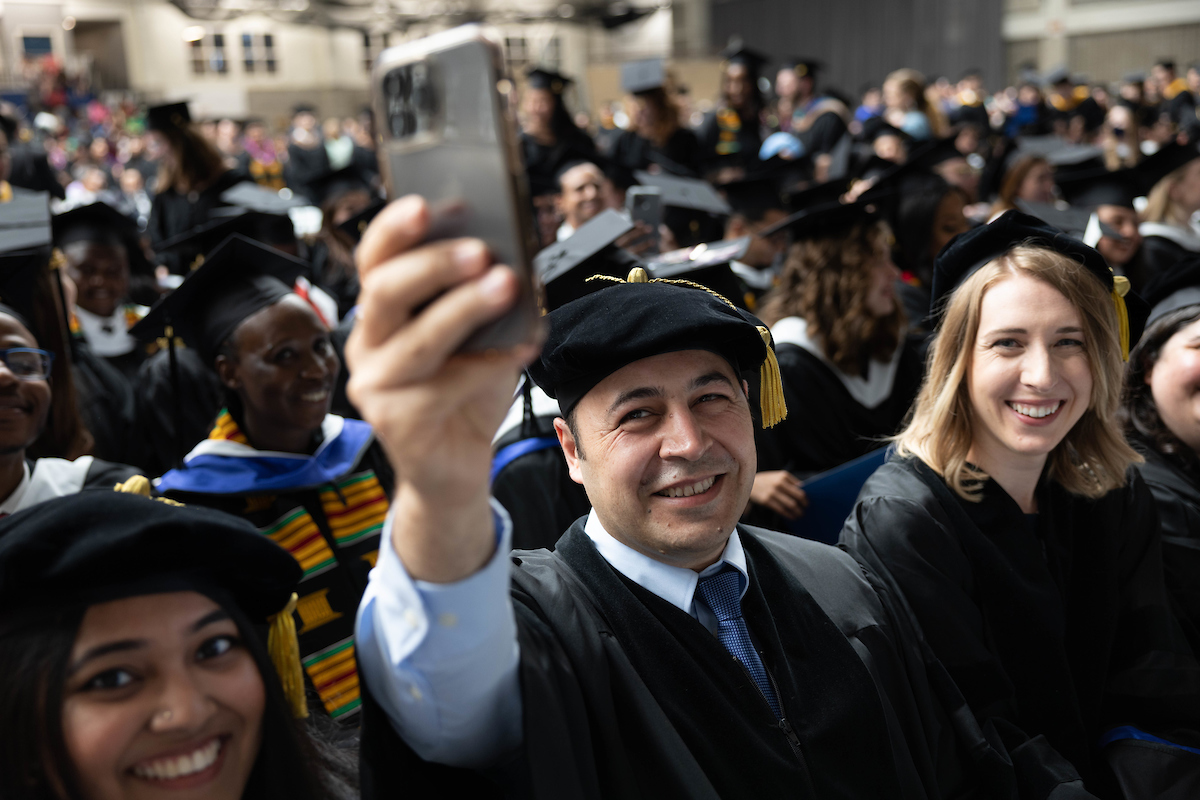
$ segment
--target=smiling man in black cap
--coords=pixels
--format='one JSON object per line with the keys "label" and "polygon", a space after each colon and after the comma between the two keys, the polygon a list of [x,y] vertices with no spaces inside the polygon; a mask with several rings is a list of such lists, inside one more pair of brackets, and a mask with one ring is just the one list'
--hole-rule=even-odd
{"label": "smiling man in black cap", "polygon": [[[400,475],[391,522],[358,617],[359,662],[369,690],[364,706],[364,795],[381,797],[433,788],[498,792],[474,773],[437,765],[486,770],[503,785],[547,797],[687,796],[936,797],[967,789],[975,776],[957,745],[986,758],[990,748],[976,729],[955,727],[953,686],[931,690],[912,630],[855,566],[835,549],[738,524],[755,474],[754,427],[774,424],[785,415],[770,336],[755,318],[705,289],[676,282],[648,282],[640,269],[549,314],[547,343],[482,354],[455,354],[473,326],[503,313],[518,295],[510,271],[490,264],[479,241],[442,242],[415,249],[429,222],[425,204],[408,197],[385,210],[368,231],[358,251],[363,278],[361,317],[348,346],[354,401],[374,425]],[[510,563],[511,524],[489,500],[488,471],[492,435],[508,409],[518,371],[531,360],[530,372],[564,412],[554,424],[573,478],[584,485],[594,509],[561,537],[554,552],[518,551]],[[750,374],[763,384],[761,402],[746,399]]]}

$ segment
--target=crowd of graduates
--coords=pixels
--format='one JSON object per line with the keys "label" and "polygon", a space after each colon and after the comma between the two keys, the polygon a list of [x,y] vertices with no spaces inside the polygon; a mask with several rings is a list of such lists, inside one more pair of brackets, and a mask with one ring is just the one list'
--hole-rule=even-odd
{"label": "crowd of graduates", "polygon": [[537,253],[531,265],[543,318],[524,346],[481,354],[457,352],[474,328],[513,304],[516,278],[470,242],[426,243],[431,210],[414,197],[386,203],[372,115],[329,120],[300,105],[283,132],[257,120],[195,120],[186,104],[107,106],[79,91],[41,94],[30,113],[0,107],[0,549],[0,796],[18,798],[129,798],[185,789],[218,798],[466,795],[561,797],[810,797],[1185,798],[1200,794],[1200,70],[1165,59],[1108,87],[1057,70],[991,94],[977,70],[953,82],[898,68],[854,101],[826,83],[819,60],[773,61],[736,41],[721,55],[721,97],[701,113],[661,59],[622,65],[622,104],[592,129],[568,105],[572,79],[546,67],[528,71],[513,98]]}

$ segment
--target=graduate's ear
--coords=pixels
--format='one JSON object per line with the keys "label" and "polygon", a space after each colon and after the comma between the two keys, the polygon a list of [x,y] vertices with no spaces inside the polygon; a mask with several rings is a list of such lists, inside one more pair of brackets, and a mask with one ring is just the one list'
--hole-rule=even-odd
{"label": "graduate's ear", "polygon": [[582,458],[582,452],[578,445],[575,437],[566,421],[561,417],[557,417],[554,421],[555,430],[561,447],[567,462],[570,478],[575,482],[582,485],[583,480],[580,462]]}
{"label": "graduate's ear", "polygon": [[750,396],[748,382],[743,379],[741,383],[742,387],[743,393],[747,400],[749,400]]}
{"label": "graduate's ear", "polygon": [[217,356],[214,365],[219,379],[223,386],[231,390],[235,391],[241,388],[241,382],[237,367],[237,362],[226,355],[222,354]]}

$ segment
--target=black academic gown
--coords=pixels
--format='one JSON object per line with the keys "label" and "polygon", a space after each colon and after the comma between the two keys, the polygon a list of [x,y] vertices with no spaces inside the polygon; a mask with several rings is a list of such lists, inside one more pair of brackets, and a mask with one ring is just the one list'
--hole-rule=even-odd
{"label": "black academic gown", "polygon": [[742,168],[747,174],[754,173],[760,166],[759,152],[763,141],[758,118],[745,119],[735,110],[723,106],[707,114],[695,132],[700,143],[702,168],[707,175],[727,167]]}
{"label": "black academic gown", "polygon": [[921,461],[903,458],[884,465],[867,481],[841,535],[841,546],[906,599],[932,646],[993,741],[1002,742],[1013,760],[1024,797],[1043,798],[1081,776],[1089,792],[1104,798],[1125,796],[1111,781],[1096,744],[1103,731],[1121,724],[1132,724],[1170,740],[1196,746],[1179,730],[1200,729],[1200,670],[1169,607],[1162,576],[1162,556],[1153,501],[1143,481],[1132,471],[1128,485],[1095,501],[1073,495],[1047,480],[1038,487],[1039,514],[1033,524],[1000,486],[988,480],[979,503],[964,501]]}
{"label": "black academic gown", "polygon": [[653,166],[668,174],[686,177],[699,177],[701,166],[701,152],[699,140],[691,130],[679,127],[661,148],[633,131],[623,131],[616,138],[610,155],[613,161],[628,170],[649,170]]}
{"label": "black academic gown", "polygon": [[[553,548],[561,533],[575,520],[589,512],[591,504],[582,486],[571,479],[561,446],[555,445],[524,454],[510,462],[497,473],[492,483],[492,494],[508,512],[514,525],[513,549]],[[499,454],[507,446],[535,438],[556,436],[552,416],[533,417],[529,426],[518,425],[498,440],[493,449]]]}
{"label": "black academic gown", "polygon": [[94,354],[84,340],[75,340],[72,345],[71,367],[77,393],[79,412],[94,441],[90,452],[100,458],[116,462],[133,463],[137,455],[136,449],[131,447],[131,435],[135,426],[136,415],[134,393],[129,381],[109,360]]}
{"label": "black academic gown", "polygon": [[1159,452],[1143,439],[1134,437],[1133,444],[1146,460],[1137,468],[1155,499],[1161,534],[1166,583],[1181,622],[1191,638],[1193,650],[1200,653],[1200,483],[1177,462]]}
{"label": "black academic gown", "polygon": [[159,192],[154,196],[147,232],[161,262],[166,265],[173,274],[186,275],[196,254],[193,250],[178,248],[168,251],[160,251],[161,242],[190,230],[207,222],[212,209],[222,205],[220,194],[240,182],[242,177],[234,170],[228,170],[202,191],[184,194],[172,189]]}
{"label": "black academic gown", "polygon": [[554,145],[545,145],[523,132],[519,136],[525,167],[530,185],[536,187],[557,185],[557,173],[566,165],[576,160],[591,161],[597,159],[597,153],[593,140],[581,131],[577,131],[560,138]]}
{"label": "black academic gown", "polygon": [[157,476],[179,465],[196,443],[207,437],[213,421],[223,404],[223,389],[212,369],[208,368],[193,348],[179,347],[176,351],[178,361],[179,393],[175,391],[170,365],[169,351],[165,348],[149,358],[141,366],[134,389],[134,406],[137,423],[130,462]]}
{"label": "black academic gown", "polygon": [[877,406],[868,408],[855,399],[831,366],[811,352],[795,344],[777,343],[776,350],[788,413],[786,419],[772,428],[756,431],[759,448],[759,471],[785,469],[802,479],[830,469],[859,457],[883,445],[881,439],[895,434],[918,391],[925,371],[919,338],[908,337],[899,344],[903,348],[890,394]]}
{"label": "black academic gown", "polygon": [[1143,263],[1143,273],[1142,280],[1147,291],[1152,291],[1156,282],[1169,273],[1176,264],[1198,254],[1163,236],[1147,235],[1143,240],[1141,251]]}
{"label": "black academic gown", "polygon": [[982,796],[1015,797],[1009,771],[982,737],[951,683],[919,643],[919,635],[849,558],[831,547],[760,529],[740,527],[751,583],[743,602],[744,615],[782,702],[786,721],[777,720],[750,677],[709,632],[692,617],[621,576],[599,555],[579,520],[560,538],[555,551],[514,551],[512,592],[519,637],[524,744],[515,760],[487,776],[423,762],[406,747],[369,695],[364,707],[362,750],[363,798],[443,796],[570,798],[896,798]]}

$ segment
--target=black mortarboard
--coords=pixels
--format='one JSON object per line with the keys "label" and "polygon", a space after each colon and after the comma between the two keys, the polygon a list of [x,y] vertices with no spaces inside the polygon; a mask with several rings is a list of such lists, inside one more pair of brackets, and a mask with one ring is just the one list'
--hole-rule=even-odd
{"label": "black mortarboard", "polygon": [[141,246],[136,222],[107,204],[100,202],[84,206],[80,206],[51,218],[55,246],[61,248],[78,241],[85,241],[111,245],[124,246],[131,275],[145,275],[153,273],[153,268]]}
{"label": "black mortarboard", "polygon": [[1075,206],[1060,208],[1054,205],[1024,201],[1019,199],[1015,202],[1019,210],[1048,224],[1081,241],[1093,248],[1101,236],[1107,236],[1119,240],[1124,239],[1117,231],[1099,221],[1092,209]]}
{"label": "black mortarboard", "polygon": [[542,250],[534,257],[534,269],[545,290],[545,308],[551,311],[601,287],[603,283],[586,281],[593,275],[603,274],[621,278],[636,263],[631,256],[612,245],[616,240],[633,229],[634,225],[628,215],[608,208],[583,224],[573,235]]}
{"label": "black mortarboard", "polygon": [[23,193],[15,195],[11,201],[0,205],[0,304],[6,307],[2,312],[11,314],[40,339],[40,333],[30,323],[38,316],[35,311],[38,297],[39,278],[47,269],[51,243],[51,228],[48,193]]}
{"label": "black mortarboard", "polygon": [[305,263],[286,254],[235,233],[210,253],[204,262],[188,276],[178,288],[158,302],[129,332],[144,341],[158,337],[168,325],[173,326],[186,343],[197,350],[207,365],[212,364],[221,346],[245,319],[292,292],[295,279],[308,269]]}
{"label": "black mortarboard", "polygon": [[753,220],[760,220],[768,210],[784,210],[787,206],[776,182],[771,179],[751,177],[723,184],[718,188],[724,195],[733,212]]}
{"label": "black mortarboard", "polygon": [[251,181],[243,181],[224,191],[220,196],[221,201],[230,205],[252,211],[278,215],[286,215],[289,209],[306,205],[303,201],[293,196],[284,197],[274,190]]}
{"label": "black mortarboard", "polygon": [[876,206],[861,199],[854,203],[843,203],[836,201],[811,206],[795,213],[778,223],[759,232],[759,237],[769,237],[782,230],[788,230],[793,241],[798,241],[835,236],[856,224],[874,219],[878,213]]}
{"label": "black mortarboard", "polygon": [[1055,177],[1064,198],[1070,205],[1083,208],[1095,208],[1102,205],[1108,205],[1134,208],[1134,199],[1141,194],[1141,176],[1135,169],[1130,168],[1115,171],[1095,170],[1075,172]]}
{"label": "black mortarboard", "polygon": [[289,216],[282,214],[269,214],[256,211],[247,211],[232,207],[212,210],[228,212],[221,215],[213,213],[207,222],[190,230],[165,240],[157,247],[158,252],[178,251],[183,259],[191,256],[187,263],[189,269],[193,268],[196,255],[208,255],[211,250],[235,233],[266,245],[275,246],[295,243],[294,226]]}
{"label": "black mortarboard", "polygon": [[303,114],[310,114],[314,115],[317,113],[317,109],[314,105],[307,103],[300,103],[293,106],[292,113],[293,117]]}
{"label": "black mortarboard", "polygon": [[849,179],[838,178],[787,193],[788,208],[793,212],[838,201],[851,188]]}
{"label": "black mortarboard", "polygon": [[1072,75],[1068,67],[1062,66],[1051,71],[1045,76],[1044,81],[1045,85],[1052,86],[1065,82],[1071,82]]}
{"label": "black mortarboard", "polygon": [[48,247],[51,243],[52,236],[48,194],[43,192],[21,192],[14,194],[12,200],[7,203],[0,204],[0,253],[6,253]]}
{"label": "black mortarboard", "polygon": [[663,87],[666,79],[666,73],[663,59],[656,58],[627,62],[621,65],[621,87],[623,91],[635,94],[646,92]]}
{"label": "black mortarboard", "polygon": [[[935,261],[931,295],[931,318],[939,320],[948,298],[956,287],[982,267],[1018,246],[1029,244],[1045,247],[1079,262],[1100,281],[1108,292],[1113,292],[1116,285],[1112,269],[1098,252],[1078,239],[1036,218],[1015,210],[1010,210],[986,225],[977,227],[957,236],[938,255]],[[1122,343],[1123,355],[1127,355],[1142,333],[1150,308],[1141,297],[1129,290],[1120,300],[1128,322],[1128,340]],[[1128,283],[1122,279],[1122,284],[1127,287]]]}
{"label": "black mortarboard", "polygon": [[704,289],[648,280],[645,271],[639,268],[631,271],[628,282],[617,282],[567,304],[546,316],[549,332],[540,356],[527,368],[536,383],[558,402],[563,415],[568,415],[582,397],[607,376],[633,362],[659,354],[689,350],[706,350],[719,354],[731,364],[735,372],[759,370],[762,387],[763,426],[770,427],[786,417],[778,369],[772,356],[770,332],[757,318]]}
{"label": "black mortarboard", "polygon": [[861,132],[857,138],[859,141],[874,142],[878,139],[885,136],[896,136],[906,143],[912,140],[911,136],[888,122],[882,117],[877,116],[866,120],[863,124]]}
{"label": "black mortarboard", "polygon": [[741,308],[747,308],[746,298],[742,295],[742,286],[739,279],[730,266],[731,261],[740,260],[749,248],[751,237],[745,236],[735,239],[701,244],[664,253],[655,258],[645,266],[651,277],[692,281],[716,292]]}
{"label": "black mortarboard", "polygon": [[252,622],[261,623],[285,608],[303,573],[295,559],[242,518],[201,506],[180,506],[129,493],[92,491],[56,498],[0,520],[0,600],[8,614],[17,608],[40,608],[68,603],[93,603],[146,594],[190,590],[206,593],[216,589],[222,598],[229,598]]}
{"label": "black mortarboard", "polygon": [[1061,169],[1094,163],[1103,156],[1103,150],[1095,146],[1068,142],[1056,136],[1047,135],[1045,136],[1024,136],[1019,138],[1017,150],[1009,157],[1014,159],[1023,156],[1032,155],[1042,157],[1049,163]]}
{"label": "black mortarboard", "polygon": [[1162,147],[1156,152],[1142,161],[1133,169],[1141,176],[1143,190],[1148,193],[1156,184],[1172,172],[1200,156],[1200,149],[1197,142],[1191,142],[1183,144],[1173,141]]}
{"label": "black mortarboard", "polygon": [[360,241],[362,236],[371,222],[388,204],[384,201],[379,201],[372,204],[339,225],[338,228],[356,242]]}
{"label": "black mortarboard", "polygon": [[733,37],[721,53],[722,59],[728,64],[739,64],[745,66],[752,75],[757,75],[761,68],[769,60],[765,55],[746,47],[739,37]]}
{"label": "black mortarboard", "polygon": [[149,131],[166,131],[184,128],[191,122],[191,118],[187,102],[182,102],[155,106],[147,109],[146,116],[146,126]]}
{"label": "black mortarboard", "polygon": [[653,174],[643,171],[635,171],[635,177],[640,184],[651,186],[656,186],[662,190],[662,201],[665,206],[690,209],[720,215],[727,216],[732,212],[729,203],[708,183],[703,180],[664,174]]}
{"label": "black mortarboard", "polygon": [[554,95],[560,95],[572,83],[571,79],[557,72],[536,67],[527,71],[528,86],[531,88],[551,91]]}
{"label": "black mortarboard", "polygon": [[351,192],[360,191],[371,193],[372,189],[369,182],[360,169],[353,166],[349,166],[342,169],[328,173],[312,181],[309,185],[312,194],[310,198],[314,205],[323,206],[327,203]]}
{"label": "black mortarboard", "polygon": [[1169,268],[1154,279],[1142,293],[1151,308],[1147,326],[1168,313],[1190,305],[1200,304],[1200,255],[1194,254],[1172,264]]}
{"label": "black mortarboard", "polygon": [[957,149],[956,142],[957,136],[950,136],[913,146],[905,163],[911,165],[913,169],[931,170],[935,167],[948,161],[956,159],[964,159],[968,157]]}
{"label": "black mortarboard", "polygon": [[817,60],[794,57],[786,60],[782,63],[781,69],[790,69],[796,72],[799,77],[810,77],[815,79],[817,75],[823,68],[823,63]]}

